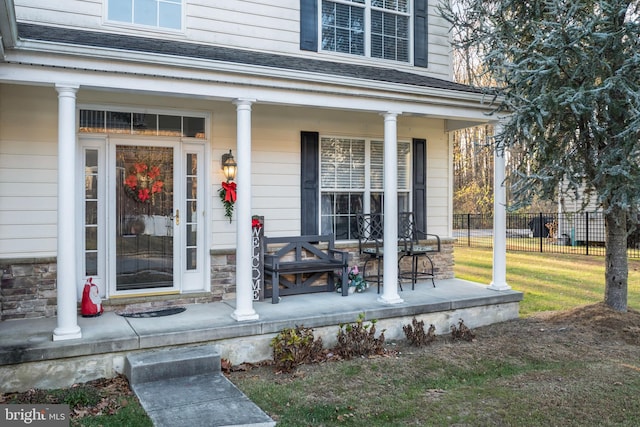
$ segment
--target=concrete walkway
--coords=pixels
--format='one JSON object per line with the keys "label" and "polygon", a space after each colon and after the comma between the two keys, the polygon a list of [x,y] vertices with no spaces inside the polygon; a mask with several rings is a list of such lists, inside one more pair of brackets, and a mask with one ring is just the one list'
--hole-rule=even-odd
{"label": "concrete walkway", "polygon": [[275,425],[274,421],[221,373],[221,362],[220,355],[215,346],[206,345],[195,347],[184,347],[165,350],[157,350],[134,354],[127,356],[125,367],[125,374],[142,405],[156,427],[228,427],[233,426],[270,427]]}

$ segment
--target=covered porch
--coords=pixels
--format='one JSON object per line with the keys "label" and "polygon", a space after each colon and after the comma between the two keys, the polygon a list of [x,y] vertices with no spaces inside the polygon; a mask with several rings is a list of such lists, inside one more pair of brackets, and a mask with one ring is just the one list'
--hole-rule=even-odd
{"label": "covered porch", "polygon": [[276,306],[267,301],[253,303],[258,319],[241,322],[234,320],[235,301],[222,301],[204,304],[189,304],[184,312],[164,317],[140,318],[123,317],[113,312],[108,312],[97,318],[77,318],[83,333],[81,338],[74,340],[51,341],[51,331],[56,325],[56,318],[43,318],[0,322],[0,392],[24,390],[31,388],[57,388],[102,377],[110,377],[122,372],[126,355],[137,352],[170,347],[212,344],[219,346],[223,358],[229,359],[233,364],[271,359],[270,340],[284,328],[300,325],[313,328],[316,336],[322,337],[325,347],[333,346],[339,323],[354,322],[360,313],[364,313],[367,320],[377,319],[377,331],[384,330],[387,341],[405,339],[402,326],[410,323],[413,317],[435,326],[437,334],[446,334],[461,319],[472,328],[517,318],[522,293],[510,289],[496,290],[484,285],[458,279],[436,280],[436,288],[429,282],[418,283],[414,291],[406,286],[400,291],[402,302],[391,304],[382,303],[374,289],[344,297],[337,293],[306,294],[285,297]]}

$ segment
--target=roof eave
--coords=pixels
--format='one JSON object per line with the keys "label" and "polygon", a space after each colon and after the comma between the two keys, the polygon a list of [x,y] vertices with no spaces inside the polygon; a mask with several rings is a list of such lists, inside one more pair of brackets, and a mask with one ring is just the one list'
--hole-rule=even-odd
{"label": "roof eave", "polygon": [[[115,49],[62,44],[52,42],[28,40],[23,40],[20,44],[20,50],[38,55],[62,55],[100,61],[105,60],[109,63],[116,61],[122,61],[130,63],[139,63],[158,67],[158,74],[175,75],[175,73],[166,73],[166,68],[171,67],[204,70],[221,73],[227,73],[257,78],[283,79],[289,81],[312,82],[320,84],[340,85],[354,89],[362,89],[396,93],[402,96],[410,95],[441,99],[448,99],[457,103],[468,103],[484,105],[487,110],[487,95],[480,92],[463,91],[366,79],[346,76],[318,73],[306,71],[295,71],[275,67],[202,59]],[[55,65],[51,63],[41,63],[37,65]]]}

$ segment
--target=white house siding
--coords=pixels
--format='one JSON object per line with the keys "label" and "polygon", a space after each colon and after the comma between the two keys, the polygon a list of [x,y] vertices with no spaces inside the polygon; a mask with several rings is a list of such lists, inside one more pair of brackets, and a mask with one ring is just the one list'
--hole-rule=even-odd
{"label": "white house siding", "polygon": [[[57,94],[52,87],[35,87],[15,85],[0,85],[0,220],[0,258],[40,257],[55,256],[56,247],[57,118]],[[300,132],[304,130],[332,136],[383,138],[383,117],[377,113],[350,113],[336,109],[315,109],[265,105],[258,102],[252,106],[252,214],[265,216],[266,232],[269,236],[300,234]],[[136,96],[133,105],[130,96],[113,92],[96,92],[80,89],[78,93],[78,105],[112,105],[123,107],[185,111],[210,113],[211,162],[209,175],[211,180],[210,197],[211,214],[210,239],[212,249],[227,249],[235,247],[236,222],[229,223],[218,196],[221,180],[220,159],[223,153],[236,147],[236,112],[233,103],[146,96]],[[398,120],[398,139],[425,138],[428,142],[427,196],[429,232],[446,236],[449,213],[447,179],[449,165],[447,145],[442,120],[400,116]]]}
{"label": "white house siding", "polygon": [[241,0],[212,2],[208,0],[186,0],[184,32],[167,31],[124,25],[107,21],[103,17],[104,10],[103,1],[79,0],[15,0],[17,21],[26,22],[136,35],[166,39],[185,40],[222,46],[344,62],[348,62],[385,67],[413,72],[447,80],[451,79],[449,31],[445,21],[439,17],[435,1],[429,2],[429,65],[426,69],[401,63],[348,55],[336,55],[330,52],[311,52],[301,51],[299,45],[299,0],[273,0],[267,3]]}
{"label": "white house siding", "polygon": [[452,49],[449,29],[449,25],[439,14],[435,0],[429,0],[429,30],[428,71],[431,76],[448,80],[453,80],[452,67]]}
{"label": "white house siding", "polygon": [[451,201],[452,191],[449,186],[449,182],[448,178],[451,170],[452,161],[448,147],[448,137],[444,131],[444,122],[441,120],[427,120],[428,127],[431,137],[427,139],[427,221],[428,233],[437,234],[444,237],[449,237],[451,232],[450,225],[451,218],[449,214],[452,210]]}
{"label": "white house siding", "polygon": [[57,100],[54,88],[19,86],[0,84],[0,257],[45,257],[55,255],[56,247],[57,190],[56,186],[57,166]]}
{"label": "white house siding", "polygon": [[[336,109],[319,109],[269,106],[257,104],[253,105],[252,120],[252,214],[265,216],[265,233],[271,236],[300,234],[300,131],[316,131],[323,135],[345,137],[384,138],[383,117],[377,113],[350,113]],[[449,167],[447,141],[444,133],[442,120],[400,116],[398,120],[398,139],[409,141],[413,138],[425,138],[428,142],[427,196],[429,232],[448,237],[449,195],[447,176]],[[235,224],[230,224],[222,215],[221,205],[216,192],[213,203],[214,211],[220,208],[220,214],[215,216],[213,249],[223,249],[235,246]],[[224,144],[230,148],[235,146],[235,123],[233,119],[214,113],[214,147],[225,149]]]}
{"label": "white house siding", "polygon": [[14,2],[16,10],[16,17],[19,22],[28,22],[46,25],[65,26],[89,29],[97,29],[101,27],[102,21],[103,1],[99,0],[61,0],[57,1],[45,0],[18,0]]}
{"label": "white house siding", "polygon": [[280,53],[299,53],[299,1],[283,0],[275,0],[267,3],[263,2],[241,1],[213,2],[205,0],[190,1],[187,7],[187,18],[186,27],[188,39],[206,43],[231,47],[236,47]]}

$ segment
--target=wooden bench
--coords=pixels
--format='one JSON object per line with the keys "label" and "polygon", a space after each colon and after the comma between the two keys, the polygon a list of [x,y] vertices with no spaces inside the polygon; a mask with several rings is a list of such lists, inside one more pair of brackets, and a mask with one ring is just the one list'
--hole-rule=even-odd
{"label": "wooden bench", "polygon": [[[342,289],[342,296],[348,295],[348,266],[349,253],[344,251],[336,250],[333,233],[328,235],[311,235],[269,238],[265,236],[263,240],[264,248],[265,297],[271,296],[274,304],[279,302],[280,295],[289,295],[314,292],[334,291],[334,275],[336,271],[341,271]],[[328,274],[327,285],[320,285],[316,283],[323,274]],[[269,253],[269,245],[280,245],[274,253]],[[318,244],[327,244],[327,249],[319,249]],[[290,280],[286,277],[295,276],[294,281]]]}

